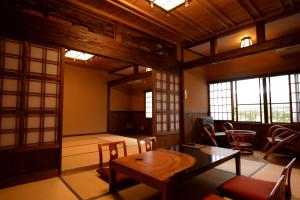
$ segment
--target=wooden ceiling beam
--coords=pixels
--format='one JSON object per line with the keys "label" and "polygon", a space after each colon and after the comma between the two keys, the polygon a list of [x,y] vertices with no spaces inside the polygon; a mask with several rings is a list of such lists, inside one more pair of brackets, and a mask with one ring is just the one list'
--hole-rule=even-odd
{"label": "wooden ceiling beam", "polygon": [[104,0],[120,8],[136,15],[150,22],[167,30],[176,34],[181,35],[186,39],[192,41],[198,39],[187,34],[186,33],[186,32],[179,30],[171,26],[167,23],[154,16],[135,6],[123,0]]}
{"label": "wooden ceiling beam", "polygon": [[221,10],[211,1],[206,0],[205,2],[207,2],[207,4],[211,6],[217,13],[217,14],[221,16],[221,18],[225,19],[228,24],[230,24],[230,26],[236,26],[236,25],[225,13]]}
{"label": "wooden ceiling beam", "polygon": [[179,11],[175,11],[178,13],[188,20],[192,22],[191,23],[195,24],[195,25],[200,27],[200,28],[205,30],[207,33],[211,34],[215,34],[215,32],[210,28],[202,24],[197,23],[196,21],[184,13],[178,10]]}
{"label": "wooden ceiling beam", "polygon": [[110,81],[108,82],[108,86],[110,87],[126,83],[132,81],[142,79],[148,78],[152,76],[152,71],[148,72],[146,72],[138,73],[115,80]]}
{"label": "wooden ceiling beam", "polygon": [[154,36],[163,40],[167,41],[171,43],[175,43],[174,42],[169,39],[171,38],[165,37],[164,38],[162,34],[158,34],[154,32],[149,29],[146,29],[128,21],[126,19],[118,17],[110,13],[105,12],[92,6],[82,2],[78,0],[65,0],[67,1],[74,4],[78,5],[83,8],[89,11],[91,11],[103,16],[114,20],[121,23],[138,30]]}
{"label": "wooden ceiling beam", "polygon": [[247,0],[252,9],[252,11],[253,9],[255,13],[258,17],[259,16],[260,19],[262,16],[261,14],[256,7],[252,1],[253,0]]}
{"label": "wooden ceiling beam", "polygon": [[244,48],[237,49],[230,51],[218,54],[214,55],[216,56],[211,56],[184,63],[183,65],[183,69],[187,69],[197,67],[204,65],[220,62],[226,61],[228,60],[237,58],[258,53],[265,51],[271,50],[284,47],[300,44],[300,38],[299,36],[300,32],[287,36],[271,40],[259,44],[255,44],[251,46]]}
{"label": "wooden ceiling beam", "polygon": [[135,66],[132,64],[125,66],[120,68],[109,71],[109,73],[115,73],[122,70]]}
{"label": "wooden ceiling beam", "polygon": [[230,26],[224,22],[224,20],[217,15],[216,12],[201,2],[201,3],[196,0],[195,3],[196,3],[201,6],[214,16],[217,20],[218,21],[224,26],[228,29],[230,28]]}
{"label": "wooden ceiling beam", "polygon": [[190,49],[186,49],[184,50],[189,51],[202,57],[206,57],[208,56],[203,54]]}
{"label": "wooden ceiling beam", "polygon": [[188,24],[198,31],[206,35],[210,35],[208,34],[210,33],[203,28],[196,25],[189,20],[183,16],[178,12],[176,10],[174,11],[170,14],[178,18],[184,22],[184,23]]}
{"label": "wooden ceiling beam", "polygon": [[52,44],[63,47],[85,52],[122,61],[130,63],[134,63],[155,68],[164,69],[170,71],[179,71],[179,67],[178,63],[175,59],[168,56],[160,56],[138,48],[125,45],[113,39],[89,31],[83,28],[76,26],[71,26],[62,24],[55,21],[14,10],[0,7],[0,34],[4,36],[20,38],[32,41]]}
{"label": "wooden ceiling beam", "polygon": [[246,10],[246,12],[250,17],[252,20],[253,21],[255,21],[256,18],[254,16],[248,9],[241,0],[236,0],[236,1],[241,7],[245,12]]}

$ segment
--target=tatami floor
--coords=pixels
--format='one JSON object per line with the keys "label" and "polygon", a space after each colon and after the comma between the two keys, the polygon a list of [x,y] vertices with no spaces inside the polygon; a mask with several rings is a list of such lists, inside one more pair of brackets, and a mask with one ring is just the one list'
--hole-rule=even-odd
{"label": "tatami floor", "polygon": [[[99,161],[97,145],[99,143],[110,141],[125,140],[127,147],[127,151],[129,155],[138,153],[138,148],[135,139],[126,137],[109,134],[103,134],[99,135],[92,135],[63,138],[62,163],[63,172],[61,177],[57,177],[3,189],[0,190],[0,199],[7,200],[74,200],[79,199],[98,200],[156,200],[161,198],[160,193],[150,187],[143,184],[137,184],[129,186],[114,194],[109,194],[108,189],[108,184],[100,178],[95,170]],[[225,181],[234,176],[235,169],[234,160],[227,162],[220,166],[183,183],[179,183],[174,190],[176,198],[185,200],[200,199],[204,196],[210,193],[217,193],[216,187]],[[242,157],[241,163],[243,175],[271,181],[276,181],[281,173],[284,165],[292,158],[290,157],[272,154],[269,161],[264,160],[261,152],[256,151],[254,155]],[[298,160],[296,167],[292,170],[292,187],[293,199],[300,199],[300,169]],[[108,155],[104,158],[108,161]]]}

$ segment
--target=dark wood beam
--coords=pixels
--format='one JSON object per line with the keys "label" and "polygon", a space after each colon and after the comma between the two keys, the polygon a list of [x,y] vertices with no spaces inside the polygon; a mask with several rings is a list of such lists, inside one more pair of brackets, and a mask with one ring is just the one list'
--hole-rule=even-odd
{"label": "dark wood beam", "polygon": [[172,26],[163,20],[162,20],[155,16],[148,13],[134,5],[124,0],[104,0],[120,8],[136,15],[154,24],[174,33],[181,35],[186,39],[191,41],[196,39],[198,39],[189,35],[184,31]]}
{"label": "dark wood beam", "polygon": [[241,0],[236,0],[237,3],[245,10],[247,14],[251,17],[252,21],[256,20],[255,19],[254,15],[252,14]]}
{"label": "dark wood beam", "polygon": [[299,44],[300,42],[299,32],[288,36],[275,39],[264,42],[259,44],[255,44],[249,47],[234,50],[218,54],[214,56],[207,57],[184,63],[182,68],[187,69],[197,67],[203,65],[215,63],[224,61],[241,57],[258,53],[270,50],[284,47]]}
{"label": "dark wood beam", "polygon": [[265,42],[265,23],[262,21],[260,21],[256,23],[256,32],[257,44],[261,44],[261,43]]}
{"label": "dark wood beam", "polygon": [[251,6],[252,9],[259,18],[263,17],[261,15],[261,14],[256,7],[252,1],[253,0],[246,0],[248,1],[250,6]]}
{"label": "dark wood beam", "polygon": [[48,19],[17,11],[0,8],[0,34],[4,36],[20,38],[37,42],[47,43],[93,54],[131,63],[172,71],[179,72],[179,67],[178,63],[173,57],[157,55],[135,47],[127,46],[115,40],[89,31],[81,27],[62,24]]}
{"label": "dark wood beam", "polygon": [[132,81],[142,79],[148,78],[152,76],[152,72],[151,71],[149,72],[144,72],[131,75],[120,79],[109,81],[108,84],[109,87],[118,85],[126,83]]}
{"label": "dark wood beam", "polygon": [[225,26],[226,29],[229,29],[230,27],[230,26],[226,24],[222,18],[217,15],[215,11],[210,8],[206,5],[202,3],[201,3],[196,0],[195,3],[196,3],[201,6],[205,9],[212,15],[224,26]]}
{"label": "dark wood beam", "polygon": [[170,13],[172,15],[178,18],[184,22],[185,23],[190,25],[188,26],[191,26],[198,31],[206,35],[209,35],[209,31],[208,33],[204,28],[198,26],[183,16],[178,12],[177,13],[175,9],[174,11]]}
{"label": "dark wood beam", "polygon": [[210,41],[210,56],[212,56],[216,55],[216,50],[217,42],[216,38],[211,38]]}
{"label": "dark wood beam", "polygon": [[135,65],[134,68],[134,74],[138,74],[139,73],[138,69],[138,65]]}
{"label": "dark wood beam", "polygon": [[120,68],[109,71],[109,73],[116,73],[117,72],[131,67],[135,65],[131,64]]}
{"label": "dark wood beam", "polygon": [[220,9],[211,1],[206,0],[205,2],[207,2],[207,4],[211,6],[216,12],[216,13],[222,17],[226,22],[232,26],[236,26],[236,25],[224,12]]}
{"label": "dark wood beam", "polygon": [[[254,25],[256,25],[257,20],[258,21],[264,21],[262,22],[267,23],[273,21],[299,13],[300,9],[300,4],[299,6],[295,6],[294,8],[289,10],[288,12],[282,13],[283,12],[277,13],[277,12],[271,15],[266,16],[264,17],[260,20],[259,19],[251,21],[247,21],[234,27],[229,30],[225,30],[217,32],[213,34],[212,35],[195,42],[193,42],[187,43],[182,45],[182,48],[191,48],[198,45],[208,42],[213,37],[225,36],[231,34],[238,32],[241,29],[249,27],[249,28]],[[240,0],[236,0],[238,1]]]}
{"label": "dark wood beam", "polygon": [[202,57],[206,57],[208,56],[203,54],[190,49],[185,49],[183,50],[189,51]]}

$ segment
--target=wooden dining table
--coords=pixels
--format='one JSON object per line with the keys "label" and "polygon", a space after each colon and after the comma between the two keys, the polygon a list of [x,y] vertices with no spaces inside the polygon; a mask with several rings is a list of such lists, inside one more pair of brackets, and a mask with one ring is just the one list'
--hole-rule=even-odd
{"label": "wooden dining table", "polygon": [[111,174],[109,186],[109,191],[112,193],[117,190],[116,173],[122,173],[135,180],[150,186],[162,192],[162,199],[167,200],[172,199],[172,185],[200,174],[221,164],[230,159],[235,158],[236,166],[236,174],[240,176],[240,152],[236,150],[210,146],[192,144],[188,145],[174,146],[168,149],[159,149],[138,154],[111,160],[109,164],[110,166]]}

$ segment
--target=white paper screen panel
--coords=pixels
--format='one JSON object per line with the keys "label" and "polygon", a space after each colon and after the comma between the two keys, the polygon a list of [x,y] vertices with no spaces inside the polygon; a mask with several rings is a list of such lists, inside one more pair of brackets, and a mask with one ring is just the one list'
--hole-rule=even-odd
{"label": "white paper screen panel", "polygon": [[154,85],[155,90],[154,96],[155,102],[154,108],[155,117],[154,115],[155,120],[156,126],[155,126],[157,134],[163,134],[172,132],[177,133],[179,130],[179,121],[180,123],[179,116],[180,107],[179,88],[179,76],[169,73],[155,70],[155,87]]}
{"label": "white paper screen panel", "polygon": [[0,80],[0,109],[1,113],[0,120],[0,148],[14,148],[19,147],[21,143],[23,146],[42,145],[46,143],[57,143],[59,126],[58,120],[61,110],[59,106],[61,76],[60,72],[61,62],[61,49],[35,44],[28,42],[8,39],[0,37],[0,68],[3,73]]}

